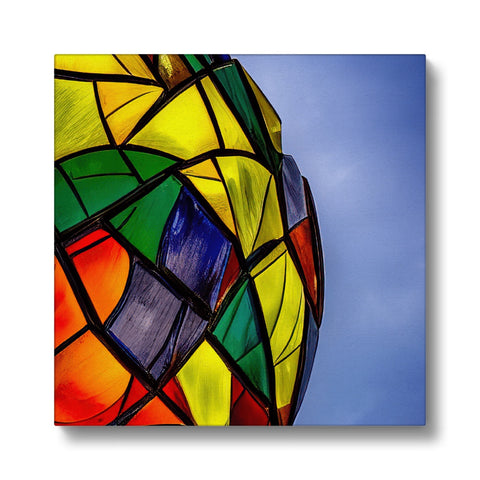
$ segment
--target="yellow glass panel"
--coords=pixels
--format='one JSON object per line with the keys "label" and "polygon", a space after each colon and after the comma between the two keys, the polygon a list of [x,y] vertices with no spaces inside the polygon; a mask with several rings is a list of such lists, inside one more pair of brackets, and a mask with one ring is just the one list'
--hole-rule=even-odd
{"label": "yellow glass panel", "polygon": [[294,264],[288,252],[282,247],[271,252],[269,260],[277,258],[269,267],[267,262],[262,262],[254,268],[256,276],[254,280],[261,304],[271,348],[275,372],[277,403],[278,409],[290,403],[298,365],[298,353],[303,333],[305,309],[305,299],[302,283]]}
{"label": "yellow glass panel", "polygon": [[[286,286],[286,253],[276,260],[265,270],[255,278],[255,285],[257,289],[264,314],[265,322],[267,329],[268,336],[271,338],[276,326],[277,320],[281,312],[284,290]],[[275,360],[281,350],[278,349],[272,353]]]}
{"label": "yellow glass panel", "polygon": [[226,148],[245,150],[253,153],[253,150],[250,144],[235,117],[219,94],[218,91],[210,79],[211,78],[205,77],[201,82],[209,99],[220,129]]}
{"label": "yellow glass panel", "polygon": [[198,425],[223,426],[229,423],[231,392],[231,374],[221,359],[210,345],[205,340],[193,354],[177,375],[179,381],[187,400],[194,419]]}
{"label": "yellow glass panel", "polygon": [[276,187],[273,177],[271,177],[265,202],[264,211],[260,224],[257,238],[255,242],[254,251],[268,241],[280,238],[283,234],[283,229]]}
{"label": "yellow glass panel", "polygon": [[190,73],[178,55],[158,55],[159,61],[158,70],[162,78],[165,82],[168,88],[171,89],[182,81],[190,77]]}
{"label": "yellow glass panel", "polygon": [[192,85],[169,103],[138,133],[134,136],[130,143],[152,148],[172,154],[184,159],[188,159],[219,147],[215,132],[208,113],[196,86]]}
{"label": "yellow glass panel", "polygon": [[122,143],[138,122],[142,117],[160,96],[163,91],[161,87],[128,83],[110,82],[98,82],[97,86],[100,103],[110,129],[117,144]]}
{"label": "yellow glass panel", "polygon": [[163,90],[161,87],[123,82],[98,82],[97,85],[99,98],[102,109],[105,116],[111,115],[114,111],[119,109],[133,100],[150,93],[156,93],[159,97]]}
{"label": "yellow glass panel", "polygon": [[55,160],[64,156],[93,146],[105,145],[109,143],[99,116],[92,83],[55,79]]}
{"label": "yellow glass panel", "polygon": [[291,352],[294,348],[300,344],[303,325],[305,302],[302,282],[288,252],[283,255],[270,266],[264,270],[255,277],[255,283],[262,307],[270,341],[273,359],[275,364]]}
{"label": "yellow glass panel", "polygon": [[152,73],[147,66],[143,61],[139,55],[127,54],[117,55],[116,56],[118,59],[133,76],[135,76],[154,80],[155,78]]}
{"label": "yellow glass panel", "polygon": [[253,268],[251,272],[252,276],[255,277],[258,275],[287,251],[284,242],[282,242],[278,245]]}
{"label": "yellow glass panel", "polygon": [[251,78],[245,70],[244,71],[248,81],[256,97],[258,102],[274,148],[280,153],[282,152],[281,137],[281,123],[280,119],[268,100],[263,93]]}
{"label": "yellow glass panel", "polygon": [[104,54],[80,55],[72,54],[74,55],[55,55],[55,68],[57,69],[80,72],[87,73],[112,74],[119,74],[128,75],[128,73],[113,56]]}
{"label": "yellow glass panel", "polygon": [[236,230],[226,191],[217,171],[211,160],[206,161],[198,164],[181,171],[187,176],[201,194],[210,204],[223,222],[232,232],[236,234]]}
{"label": "yellow glass panel", "polygon": [[190,176],[209,178],[217,180],[221,180],[219,174],[211,160],[207,160],[200,163],[198,163],[190,167],[186,168],[180,171],[185,175]]}
{"label": "yellow glass panel", "polygon": [[247,257],[252,251],[262,213],[264,199],[270,175],[268,171],[258,163],[251,159],[243,157],[232,156],[230,157],[218,157],[218,163],[223,175],[228,192],[232,203],[238,235],[245,257]]}
{"label": "yellow glass panel", "polygon": [[[298,297],[298,301],[294,303],[296,299],[291,300],[292,304],[288,303],[288,300],[283,302],[277,321],[276,325],[270,340],[272,351],[274,365],[278,364],[300,345],[302,338],[304,319],[305,300],[302,289]],[[288,272],[287,275],[287,283],[286,287],[288,288]],[[297,311],[293,310],[296,306]],[[289,295],[285,294],[286,298]],[[287,268],[288,270],[288,261]]]}
{"label": "yellow glass panel", "polygon": [[294,352],[275,367],[276,389],[276,394],[277,408],[279,409],[290,403],[295,383],[299,360],[300,348],[298,347]]}
{"label": "yellow glass panel", "polygon": [[123,394],[130,380],[130,374],[113,356],[91,332],[87,332],[57,355],[55,359],[55,421],[60,422],[71,422],[80,421],[91,417],[103,411],[116,402]]}
{"label": "yellow glass panel", "polygon": [[107,122],[117,144],[122,143],[138,122],[160,96],[158,91],[155,91],[142,96],[133,100],[129,103],[106,118]]}

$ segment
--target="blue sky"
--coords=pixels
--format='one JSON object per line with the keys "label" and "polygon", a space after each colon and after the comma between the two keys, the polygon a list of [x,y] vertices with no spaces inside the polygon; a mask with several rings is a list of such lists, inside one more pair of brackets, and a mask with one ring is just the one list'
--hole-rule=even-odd
{"label": "blue sky", "polygon": [[294,156],[302,173],[309,181],[315,199],[323,244],[326,277],[324,314],[314,368],[304,401],[296,420],[296,425],[374,425],[423,424],[425,420],[425,62],[424,56],[338,55],[231,55],[240,61],[272,103],[282,120],[283,151]]}

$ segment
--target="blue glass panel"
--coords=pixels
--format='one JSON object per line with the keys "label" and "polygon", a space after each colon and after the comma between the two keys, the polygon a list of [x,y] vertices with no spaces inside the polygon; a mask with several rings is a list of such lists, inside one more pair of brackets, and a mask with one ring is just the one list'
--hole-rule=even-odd
{"label": "blue glass panel", "polygon": [[231,247],[230,243],[210,220],[202,208],[188,190],[183,188],[165,227],[159,258],[159,263],[167,268],[173,273],[194,292],[206,301],[213,310],[216,303],[224,270],[226,265]]}
{"label": "blue glass panel", "polygon": [[231,60],[231,59],[230,55],[222,54],[218,54],[220,55],[210,55],[213,61],[213,63],[223,63]]}
{"label": "blue glass panel", "polygon": [[319,332],[318,327],[309,309],[307,307],[308,315],[308,328],[306,348],[305,357],[305,361],[301,383],[295,411],[295,418],[298,413],[299,409],[304,397],[313,366],[318,340]]}
{"label": "blue glass panel", "polygon": [[131,280],[120,310],[114,314],[109,331],[110,335],[132,356],[145,368],[152,362],[170,335],[171,330],[182,304],[180,300],[139,264],[135,264]]}
{"label": "blue glass panel", "polygon": [[184,316],[176,324],[166,345],[152,367],[151,372],[154,377],[158,379],[171,367],[172,367],[190,353],[189,351],[201,337],[207,326],[208,322],[197,315],[188,307]]}
{"label": "blue glass panel", "polygon": [[288,227],[289,229],[307,216],[303,180],[300,172],[292,156],[284,155],[283,160],[282,174],[283,176],[283,183],[287,213]]}

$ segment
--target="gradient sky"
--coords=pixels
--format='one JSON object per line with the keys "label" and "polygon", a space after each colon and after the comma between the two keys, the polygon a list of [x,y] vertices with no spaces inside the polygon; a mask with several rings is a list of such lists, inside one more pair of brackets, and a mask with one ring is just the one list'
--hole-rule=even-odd
{"label": "gradient sky", "polygon": [[299,425],[416,425],[425,423],[425,56],[343,55],[231,55],[239,60],[267,96],[282,120],[283,153],[293,155],[302,173],[309,181],[315,200],[322,238],[326,276],[324,313],[313,371],[305,398],[295,423]]}

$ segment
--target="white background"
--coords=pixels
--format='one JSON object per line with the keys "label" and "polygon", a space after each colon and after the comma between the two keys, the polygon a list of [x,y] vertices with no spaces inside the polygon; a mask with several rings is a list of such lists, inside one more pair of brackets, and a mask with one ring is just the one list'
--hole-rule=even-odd
{"label": "white background", "polygon": [[[2,112],[1,162],[2,239],[1,388],[2,441],[0,468],[2,478],[94,479],[185,478],[284,478],[291,477],[400,479],[445,476],[470,479],[478,475],[479,381],[479,227],[479,93],[478,16],[473,1],[442,2],[402,1],[331,1],[326,5],[313,1],[298,0],[283,4],[279,1],[208,2],[84,1],[76,2],[10,2],[2,6],[1,46]],[[427,427],[241,429],[103,428],[68,429],[53,426],[53,294],[53,228],[53,186],[51,168],[53,153],[53,53],[338,53],[427,54],[427,246],[428,250],[427,327]]]}

